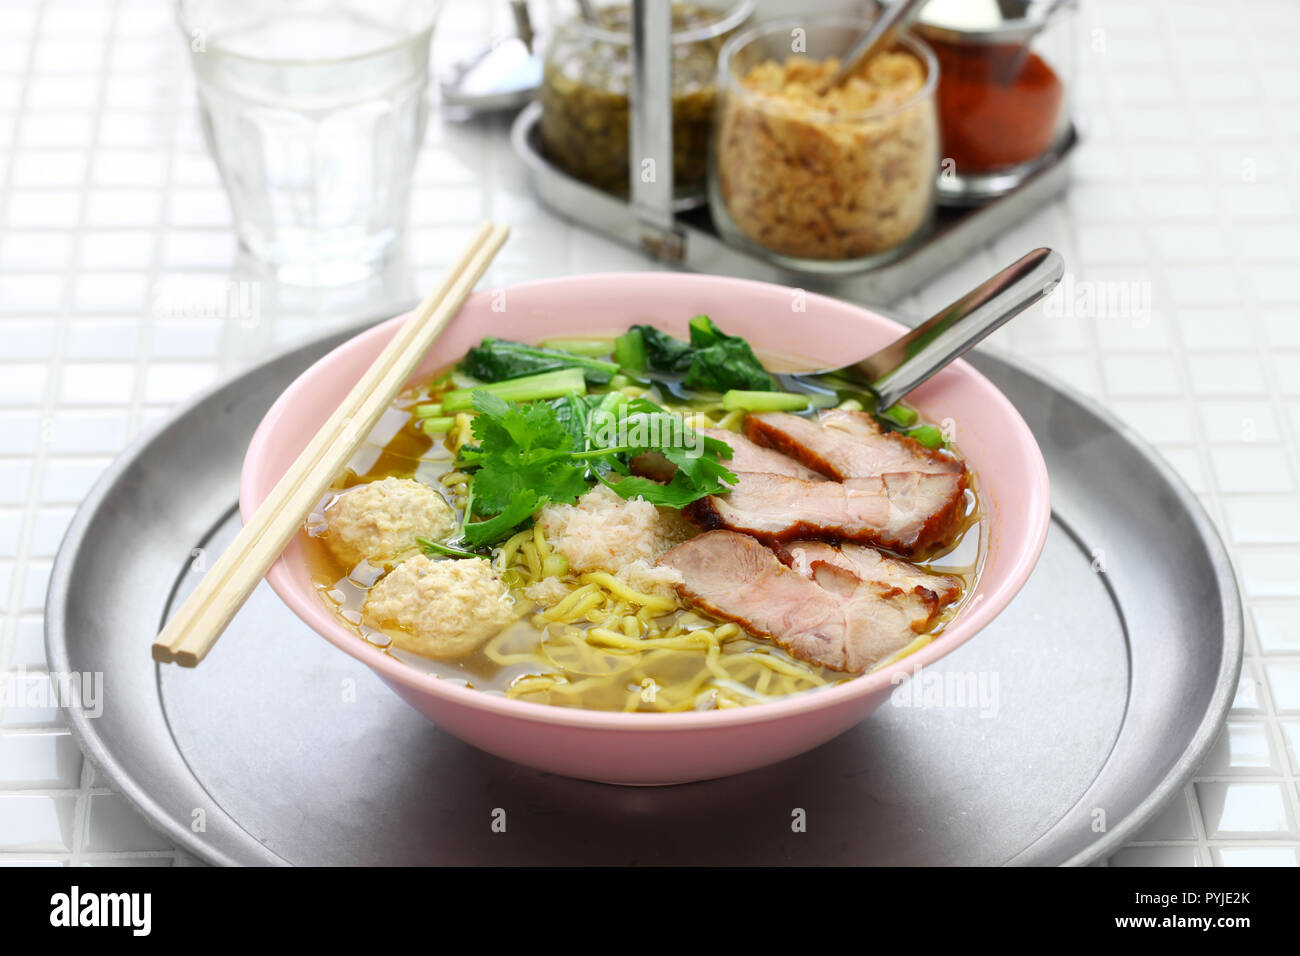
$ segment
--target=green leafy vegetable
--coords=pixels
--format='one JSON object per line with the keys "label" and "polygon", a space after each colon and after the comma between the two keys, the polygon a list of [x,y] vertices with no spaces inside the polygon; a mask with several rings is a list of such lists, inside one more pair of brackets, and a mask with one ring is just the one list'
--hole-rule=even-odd
{"label": "green leafy vegetable", "polygon": [[743,389],[763,391],[773,391],[777,389],[776,383],[763,367],[744,338],[724,334],[707,315],[700,315],[690,319],[690,343],[695,352],[684,383],[689,387],[704,390],[725,391],[729,389]]}
{"label": "green leafy vegetable", "polygon": [[495,542],[508,536],[520,525],[548,503],[548,499],[533,492],[520,491],[499,514],[482,521],[466,522],[463,528],[464,538],[476,546],[481,546]]}
{"label": "green leafy vegetable", "polygon": [[683,373],[689,368],[691,361],[691,345],[676,338],[649,325],[636,325],[631,327],[628,334],[635,333],[641,340],[646,360],[646,367],[653,370],[663,372]]}
{"label": "green leafy vegetable", "polygon": [[484,555],[448,544],[417,536],[415,540],[417,544],[428,557],[441,556],[459,558],[487,558]]}
{"label": "green leafy vegetable", "polygon": [[[627,335],[637,334],[644,349],[646,364],[653,371],[684,376],[684,386],[695,390],[724,392],[730,390],[777,391],[775,380],[764,369],[745,339],[723,333],[707,315],[698,315],[690,320],[690,342],[684,342],[647,325],[634,325]],[[624,351],[631,354],[634,344],[624,344]]]}
{"label": "green leafy vegetable", "polygon": [[483,516],[501,513],[526,490],[561,503],[570,503],[587,490],[583,469],[573,468],[567,459],[580,448],[573,432],[559,418],[554,408],[544,403],[519,404],[510,402],[479,388],[473,397],[474,407],[479,413],[470,425],[482,456],[480,469],[474,477],[475,511]]}
{"label": "green leafy vegetable", "polygon": [[614,356],[621,368],[637,373],[644,372],[649,366],[646,341],[641,329],[646,327],[633,327],[627,332],[617,337],[614,343]]}
{"label": "green leafy vegetable", "polygon": [[590,385],[606,384],[619,369],[616,363],[567,350],[529,345],[515,341],[485,337],[478,347],[471,348],[458,367],[461,372],[487,383],[494,383],[550,371],[565,369],[579,369]]}
{"label": "green leafy vegetable", "polygon": [[[473,390],[473,408],[478,412],[471,426],[476,444],[459,455],[459,466],[473,469],[472,500],[463,530],[466,541],[475,547],[501,540],[547,503],[572,504],[598,479],[626,498],[640,496],[650,502],[679,508],[706,495],[724,493],[736,479],[721,461],[733,452],[726,443],[694,432],[680,417],[643,398],[631,399],[614,392],[596,399],[573,394],[554,401],[517,405],[484,388]],[[678,467],[667,485],[631,476],[616,482],[607,477],[612,470],[627,476],[627,458],[652,451],[662,454]]]}

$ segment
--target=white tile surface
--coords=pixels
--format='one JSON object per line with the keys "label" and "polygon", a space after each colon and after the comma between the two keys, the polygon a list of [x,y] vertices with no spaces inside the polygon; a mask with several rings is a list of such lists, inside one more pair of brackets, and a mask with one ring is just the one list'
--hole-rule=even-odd
{"label": "white tile surface", "polygon": [[54,796],[30,794],[0,794],[0,853],[20,853],[29,857],[33,853],[67,851],[71,846],[76,798],[69,796]]}
{"label": "white tile surface", "polygon": [[[1029,245],[1051,244],[1064,251],[1074,280],[1133,284],[1151,295],[1142,315],[1046,314],[1041,307],[1019,318],[995,341],[1105,403],[1155,444],[1207,505],[1225,532],[1247,600],[1251,638],[1231,718],[1197,780],[1110,861],[1114,865],[1297,865],[1300,757],[1300,283],[1300,6],[1290,2],[1255,3],[1249,18],[1208,3],[1189,16],[1176,0],[1084,0],[1081,26],[1104,26],[1104,50],[1084,48],[1080,61],[1080,119],[1086,131],[1067,198],[1040,210],[897,306],[925,315]],[[268,352],[425,286],[458,248],[466,225],[491,214],[516,224],[514,239],[486,280],[493,284],[582,271],[654,268],[640,255],[555,219],[534,201],[506,143],[504,121],[451,125],[435,113],[416,171],[407,249],[412,268],[399,289],[359,289],[333,299],[268,288],[257,324],[169,315],[158,308],[159,282],[185,275],[222,282],[247,278],[230,231],[230,209],[194,119],[192,83],[167,0],[116,0],[87,5],[21,0],[5,7],[0,35],[0,595],[0,667],[39,681],[45,664],[40,615],[50,563],[73,507],[117,451],[194,391]],[[0,864],[186,864],[79,760],[56,710],[11,705],[0,712]],[[452,0],[434,42],[438,69],[506,23],[507,5]]]}

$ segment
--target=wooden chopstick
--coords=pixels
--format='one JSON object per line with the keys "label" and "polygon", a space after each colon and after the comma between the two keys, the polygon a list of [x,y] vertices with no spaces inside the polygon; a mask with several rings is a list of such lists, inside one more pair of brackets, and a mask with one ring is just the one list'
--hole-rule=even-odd
{"label": "wooden chopstick", "polygon": [[446,275],[401,328],[265,499],[224,554],[204,576],[198,587],[168,621],[151,648],[154,660],[194,667],[202,660],[321,498],[387,409],[477,283],[508,236],[508,227],[484,223]]}

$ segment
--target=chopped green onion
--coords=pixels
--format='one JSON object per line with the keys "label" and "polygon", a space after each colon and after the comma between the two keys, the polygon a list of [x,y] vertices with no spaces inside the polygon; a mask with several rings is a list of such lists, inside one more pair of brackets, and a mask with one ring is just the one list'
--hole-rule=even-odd
{"label": "chopped green onion", "polygon": [[914,409],[901,404],[896,404],[878,413],[880,417],[885,419],[896,425],[904,428],[915,424],[920,416]]}
{"label": "chopped green onion", "polygon": [[545,348],[554,349],[588,357],[602,357],[611,354],[611,342],[607,339],[569,338],[550,338],[542,341],[540,345]]}
{"label": "chopped green onion", "polygon": [[427,435],[434,436],[444,435],[453,427],[455,419],[452,417],[435,417],[425,418],[421,420],[421,427]]}
{"label": "chopped green onion", "polygon": [[640,330],[634,328],[616,338],[614,342],[614,356],[617,363],[623,368],[633,372],[644,372],[648,364],[647,350],[644,338]]}
{"label": "chopped green onion", "polygon": [[473,407],[473,392],[481,389],[508,401],[523,402],[561,397],[573,393],[586,395],[586,381],[581,369],[572,368],[541,373],[484,385],[447,392],[444,396],[443,407],[444,412],[455,412],[467,410]]}
{"label": "chopped green onion", "polygon": [[940,429],[932,425],[922,425],[909,430],[903,433],[916,440],[927,448],[937,449],[942,447],[947,443]]}
{"label": "chopped green onion", "polygon": [[441,403],[426,404],[418,405],[414,408],[414,413],[415,417],[423,419],[433,417],[440,416],[443,410]]}

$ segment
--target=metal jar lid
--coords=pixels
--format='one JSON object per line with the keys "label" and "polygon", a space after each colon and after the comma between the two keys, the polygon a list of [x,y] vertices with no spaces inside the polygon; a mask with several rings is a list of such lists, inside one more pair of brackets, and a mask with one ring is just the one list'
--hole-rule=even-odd
{"label": "metal jar lid", "polygon": [[1024,44],[1065,13],[1077,10],[1077,0],[931,0],[914,23],[914,29],[928,40],[961,45]]}

